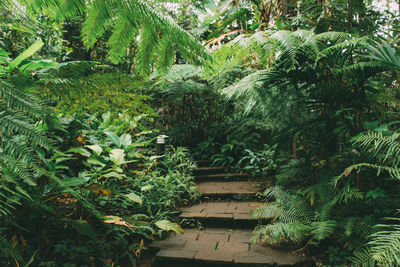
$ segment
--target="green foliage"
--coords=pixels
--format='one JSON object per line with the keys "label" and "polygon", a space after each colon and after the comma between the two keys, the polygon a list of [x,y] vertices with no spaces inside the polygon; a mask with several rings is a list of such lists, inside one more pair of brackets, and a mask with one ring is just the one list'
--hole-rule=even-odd
{"label": "green foliage", "polygon": [[[98,0],[86,3],[82,1],[46,0],[25,0],[20,2],[36,12],[46,11],[51,17],[61,21],[67,20],[77,15],[87,14],[82,29],[82,35],[83,41],[88,48],[94,47],[99,38],[105,35],[106,31],[111,31],[112,34],[107,43],[110,48],[108,55],[113,63],[117,63],[121,61],[121,56],[126,55],[122,51],[127,50],[137,35],[139,40],[136,62],[142,74],[150,74],[152,70],[152,61],[158,54],[163,55],[159,62],[158,66],[162,68],[168,68],[173,63],[171,54],[176,54],[171,44],[174,44],[179,52],[188,62],[201,63],[209,57],[203,46],[179,26],[170,18],[163,15],[155,11],[149,4],[144,1],[139,0],[131,1],[110,1]],[[168,44],[164,39],[168,38]]]}
{"label": "green foliage", "polygon": [[[203,78],[203,69],[192,65],[181,64],[172,66],[168,73],[161,77],[159,73],[155,74],[153,78],[155,82],[151,90],[152,95],[155,100],[153,104],[157,106],[159,118],[156,125],[168,135],[172,144],[182,146],[194,147],[204,141],[217,135],[224,124],[224,121],[230,110],[230,106],[213,88],[208,81]],[[210,107],[218,107],[216,110],[210,109]],[[194,156],[200,156],[200,153]]]}
{"label": "green foliage", "polygon": [[288,245],[317,245],[322,241],[330,237],[334,234],[338,223],[334,220],[329,220],[328,213],[332,206],[330,202],[313,208],[300,196],[286,191],[279,187],[271,187],[264,192],[265,196],[269,198],[274,198],[276,202],[260,207],[252,214],[258,218],[265,219],[273,218],[273,223],[262,226],[255,230],[253,241],[255,241],[259,238],[263,241],[273,246]]}
{"label": "green foliage", "polygon": [[[367,159],[376,161],[376,163],[362,163],[351,165],[339,176],[335,180],[338,187],[343,183],[342,179],[352,177],[350,173],[354,170],[360,171],[366,167],[378,170],[377,177],[382,175],[382,171],[386,172],[395,179],[399,179],[399,175],[398,160],[400,148],[398,142],[398,133],[389,131],[386,124],[380,127],[383,131],[363,133],[357,136],[352,139],[354,146],[360,148],[361,152],[368,155]],[[398,257],[398,248],[399,238],[398,234],[399,230],[397,224],[376,224],[375,231],[369,230],[368,232],[364,232],[362,236],[366,237],[364,241],[357,246],[357,250],[352,260],[355,264],[363,264],[366,262],[376,262],[378,265],[387,266],[399,264]],[[370,197],[374,199],[372,201],[387,197],[387,193],[379,188],[367,192],[365,201],[368,202]],[[390,220],[397,222],[398,218],[390,218]]]}
{"label": "green foliage", "polygon": [[238,162],[239,165],[253,177],[266,176],[270,172],[276,168],[276,165],[274,161],[274,158],[276,146],[269,147],[265,145],[264,149],[259,151],[254,152],[249,149],[245,149],[246,156],[242,157]]}
{"label": "green foliage", "polygon": [[[383,266],[397,265],[400,264],[399,254],[400,248],[400,228],[399,224],[380,224],[376,226],[378,231],[372,235],[371,234],[372,240],[367,244],[371,246],[371,258]],[[397,218],[389,218],[397,223],[400,220]]]}
{"label": "green foliage", "polygon": [[4,67],[1,74],[0,91],[0,105],[1,109],[0,116],[0,201],[0,215],[11,214],[12,210],[16,204],[21,204],[21,198],[29,198],[29,195],[24,188],[27,185],[33,186],[37,184],[37,175],[44,173],[37,159],[36,150],[41,148],[48,149],[52,148],[52,141],[42,133],[35,123],[49,121],[49,117],[45,110],[41,107],[40,102],[31,95],[26,93],[14,84],[13,77],[11,70],[17,68],[20,63],[33,54],[42,44],[37,42],[36,44]]}
{"label": "green foliage", "polygon": [[[399,266],[398,188],[400,151],[398,130],[399,94],[398,16],[391,9],[382,14],[373,8],[374,3],[344,0],[322,1],[196,1],[174,1],[172,5],[163,1],[93,0],[7,0],[0,2],[0,179],[0,265],[35,265],[133,266],[147,242],[170,230],[179,233],[183,230],[174,220],[179,205],[193,201],[197,196],[191,171],[195,167],[186,148],[170,146],[164,156],[156,156],[153,144],[158,133],[168,134],[172,144],[189,146],[195,158],[206,158],[237,172],[247,171],[251,176],[272,181],[276,184],[265,192],[267,200],[275,200],[256,210],[255,215],[262,220],[253,237],[274,246],[294,246],[319,261],[316,265],[337,266],[354,264],[361,266]],[[207,51],[213,51],[212,61]],[[202,64],[202,68],[188,64]]]}
{"label": "green foliage", "polygon": [[[43,235],[39,233],[27,236],[19,229],[12,226],[5,231],[6,235],[12,234],[25,237],[27,244],[23,247],[18,247],[16,252],[33,253],[36,249],[35,244],[50,238],[54,248],[50,253],[40,249],[37,252],[34,261],[75,264],[80,263],[90,255],[97,255],[95,262],[99,264],[111,260],[117,264],[134,264],[136,257],[142,248],[144,240],[149,240],[154,235],[161,236],[162,232],[171,230],[181,233],[179,225],[170,221],[173,217],[179,204],[196,198],[197,194],[194,186],[191,171],[195,166],[190,160],[188,151],[183,148],[174,148],[163,157],[154,156],[155,150],[152,146],[154,133],[146,129],[140,122],[141,118],[133,118],[126,114],[114,116],[109,113],[99,118],[93,116],[78,120],[65,119],[59,127],[64,129],[79,124],[74,133],[66,131],[59,137],[71,143],[63,145],[68,149],[64,152],[59,151],[49,156],[41,154],[40,159],[47,170],[46,174],[53,179],[28,191],[33,202],[27,201],[12,214],[24,212],[33,220],[39,215],[41,224],[49,224],[49,232]],[[31,229],[37,225],[26,222],[20,222],[22,228]],[[2,255],[1,262],[12,258],[14,254]],[[73,140],[66,138],[65,134],[72,134]],[[39,199],[45,200],[44,204],[37,204]],[[76,233],[74,239],[67,231]],[[47,190],[43,192],[42,186]]]}
{"label": "green foliage", "polygon": [[[399,159],[400,157],[400,143],[398,142],[399,134],[397,133],[393,133],[389,135],[384,136],[383,132],[368,132],[370,133],[361,134],[352,139],[354,145],[357,145],[364,152],[368,152],[372,158],[376,158],[379,164],[367,163],[361,163],[349,166],[336,180],[336,184],[344,177],[348,177],[353,170],[359,170],[365,167],[373,168],[378,170],[377,176],[379,176],[382,170],[387,172],[394,178],[400,179]],[[386,163],[388,166],[382,165]]]}

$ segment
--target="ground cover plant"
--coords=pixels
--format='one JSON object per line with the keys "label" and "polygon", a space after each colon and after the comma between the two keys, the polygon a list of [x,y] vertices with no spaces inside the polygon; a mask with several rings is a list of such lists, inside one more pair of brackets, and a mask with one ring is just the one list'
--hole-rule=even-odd
{"label": "ground cover plant", "polygon": [[[315,264],[323,266],[400,266],[399,204],[400,154],[399,76],[400,66],[399,41],[399,5],[393,1],[366,1],[344,0],[310,1],[275,0],[271,1],[157,0],[146,1],[66,0],[4,0],[0,5],[0,266],[134,266],[141,261],[141,253],[152,240],[163,237],[166,231],[182,232],[176,217],[179,205],[197,200],[198,196],[193,177],[194,158],[211,160],[212,165],[224,166],[233,171],[249,173],[252,177],[272,184],[260,197],[271,204],[256,209],[254,216],[262,219],[274,217],[271,223],[257,225],[252,241],[279,248],[291,248],[314,259]],[[168,134],[170,145],[162,155],[158,154],[155,142],[158,134]]]}

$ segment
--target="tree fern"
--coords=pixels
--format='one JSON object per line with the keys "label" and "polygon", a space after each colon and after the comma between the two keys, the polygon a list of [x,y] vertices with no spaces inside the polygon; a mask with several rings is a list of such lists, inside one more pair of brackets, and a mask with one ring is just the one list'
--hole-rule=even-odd
{"label": "tree fern", "polygon": [[[126,54],[126,48],[130,45],[134,38],[138,33],[138,29],[136,25],[132,25],[130,21],[125,19],[126,20],[118,20],[112,33],[108,41],[108,45],[110,49],[108,53],[112,63],[118,63]],[[170,66],[166,64],[161,66]]]}
{"label": "tree fern", "polygon": [[141,30],[141,36],[136,59],[137,65],[139,69],[142,73],[149,74],[152,68],[152,57],[155,51],[155,49],[158,45],[158,40],[157,33],[152,26],[153,25],[144,25]]}

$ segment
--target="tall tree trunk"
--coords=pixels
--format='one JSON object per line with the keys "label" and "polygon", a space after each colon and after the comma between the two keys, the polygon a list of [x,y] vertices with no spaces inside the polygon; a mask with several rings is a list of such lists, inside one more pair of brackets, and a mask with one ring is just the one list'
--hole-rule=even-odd
{"label": "tall tree trunk", "polygon": [[348,0],[348,21],[349,29],[351,29],[353,25],[353,0]]}

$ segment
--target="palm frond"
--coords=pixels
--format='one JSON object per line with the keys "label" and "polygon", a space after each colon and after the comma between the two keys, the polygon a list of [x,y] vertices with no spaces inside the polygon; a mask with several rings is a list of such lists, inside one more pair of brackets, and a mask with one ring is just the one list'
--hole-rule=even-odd
{"label": "palm frond", "polygon": [[361,250],[356,252],[355,252],[353,256],[348,259],[352,262],[352,266],[357,267],[373,267],[377,266],[378,263],[374,260],[371,257],[371,251],[369,248],[365,248]]}
{"label": "palm frond", "polygon": [[326,221],[320,221],[312,222],[311,225],[312,242],[315,246],[315,244],[319,244],[319,242],[326,239],[330,237],[334,234],[337,227],[337,222],[333,220],[328,220]]}
{"label": "palm frond", "polygon": [[310,233],[311,226],[296,222],[291,223],[287,223],[275,222],[275,223],[259,227],[255,231],[253,235],[253,242],[258,239],[269,244],[273,246],[288,245],[292,244],[301,245],[305,243]]}
{"label": "palm frond", "polygon": [[145,25],[141,30],[141,36],[137,54],[137,65],[140,71],[145,74],[150,74],[152,70],[152,58],[157,48],[158,44],[158,39],[156,30],[150,25]]}
{"label": "palm frond", "polygon": [[373,149],[372,155],[375,157],[380,153],[384,152],[384,157],[382,163],[389,159],[392,159],[392,163],[391,165],[395,168],[399,166],[400,160],[400,142],[398,141],[400,134],[394,134],[390,136],[384,136],[382,132],[369,132],[367,133],[358,135],[351,140],[354,145],[358,145],[364,152]]}
{"label": "palm frond", "polygon": [[[122,51],[127,47],[129,43],[134,42],[138,33],[140,57],[139,62],[141,70],[148,71],[149,63],[149,59],[154,60],[153,54],[159,42],[159,40],[167,36],[170,42],[176,46],[162,46],[169,50],[165,53],[171,54],[171,49],[176,47],[187,62],[192,62],[196,64],[201,64],[212,58],[201,44],[192,36],[185,31],[170,18],[164,16],[157,12],[147,3],[141,0],[136,0],[132,1],[128,0],[111,1],[97,0],[86,2],[79,0],[20,0],[20,2],[27,5],[34,10],[47,10],[54,17],[58,19],[63,20],[70,18],[76,14],[85,14],[87,15],[83,25],[82,34],[84,42],[88,48],[93,47],[99,38],[104,36],[106,30],[110,29],[113,33],[108,42],[110,49],[109,55],[113,63],[119,62],[124,53]],[[165,69],[171,65],[157,64]],[[172,60],[167,60],[163,62],[167,64],[172,64]],[[142,31],[138,31],[139,30],[141,24]]]}
{"label": "palm frond", "polygon": [[270,36],[270,38],[276,41],[280,49],[281,53],[280,57],[287,65],[287,69],[293,69],[294,67],[297,63],[298,41],[298,36],[289,31],[277,31]]}
{"label": "palm frond", "polygon": [[396,70],[396,71],[400,71],[400,55],[396,52],[395,48],[391,47],[387,42],[383,41],[381,42],[383,43],[374,42],[375,46],[370,45],[372,44],[367,44],[365,45],[371,54],[370,55],[366,55],[365,57],[382,63]]}
{"label": "palm frond", "polygon": [[119,19],[116,23],[112,34],[107,43],[110,48],[108,54],[111,61],[115,64],[119,62],[127,53],[127,49],[138,33],[137,25],[131,24],[130,20],[126,19]]}
{"label": "palm frond", "polygon": [[268,198],[274,198],[276,203],[281,207],[281,212],[277,215],[277,219],[282,222],[287,223],[296,222],[309,223],[312,216],[312,211],[309,204],[303,199],[296,195],[285,190],[279,186],[274,186],[267,189],[264,193]]}
{"label": "palm frond", "polygon": [[244,114],[248,114],[256,104],[261,104],[263,99],[259,93],[257,89],[261,84],[261,77],[267,73],[266,71],[258,71],[254,73],[247,76],[243,79],[236,83],[231,86],[224,88],[221,92],[229,99],[241,99],[244,103]]}
{"label": "palm frond", "polygon": [[[376,226],[379,230],[379,231],[371,235],[372,239],[368,244],[371,248],[371,256],[374,260],[378,262],[384,266],[396,266],[400,265],[400,224],[381,224]],[[391,220],[400,221],[400,219],[396,218],[390,218]]]}
{"label": "palm frond", "polygon": [[[87,16],[83,24],[82,31],[82,35],[84,43],[88,48],[93,47],[99,37],[103,35],[107,29],[111,26],[113,16],[112,12],[112,8],[107,2],[109,1],[101,0],[93,0],[87,11]],[[60,9],[60,13],[62,14],[69,10]]]}

